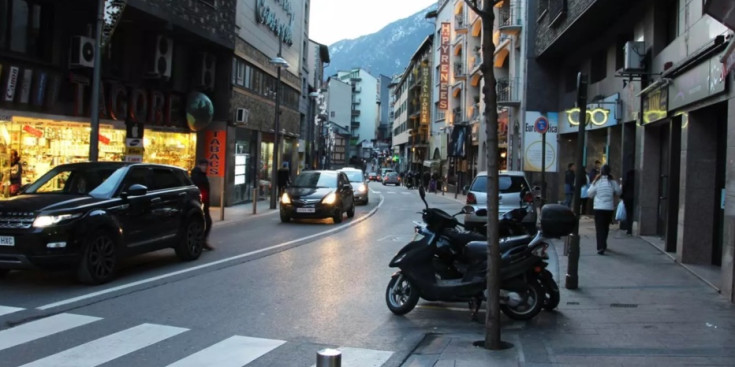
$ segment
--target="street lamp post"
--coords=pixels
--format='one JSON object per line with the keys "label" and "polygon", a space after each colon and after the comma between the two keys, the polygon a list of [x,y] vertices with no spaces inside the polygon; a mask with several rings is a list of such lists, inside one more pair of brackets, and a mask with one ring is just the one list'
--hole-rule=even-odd
{"label": "street lamp post", "polygon": [[270,59],[269,62],[277,67],[277,81],[275,93],[275,106],[274,129],[274,139],[272,164],[271,187],[270,209],[276,209],[277,198],[278,194],[277,175],[279,148],[280,116],[280,107],[281,71],[282,67],[288,68],[289,66],[288,62],[281,57],[282,45],[282,41],[279,37],[279,48],[277,57]]}

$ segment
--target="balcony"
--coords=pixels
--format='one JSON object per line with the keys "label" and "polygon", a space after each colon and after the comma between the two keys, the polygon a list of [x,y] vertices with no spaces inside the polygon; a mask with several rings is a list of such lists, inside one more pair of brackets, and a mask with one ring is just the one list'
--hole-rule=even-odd
{"label": "balcony", "polygon": [[358,121],[351,121],[351,127],[353,130],[358,129],[359,129],[360,125],[360,122]]}
{"label": "balcony", "polygon": [[497,102],[499,106],[520,106],[520,82],[519,78],[509,78],[507,79],[498,79],[496,86],[497,98]]}
{"label": "balcony", "polygon": [[498,15],[498,27],[501,32],[506,33],[517,34],[521,31],[522,27],[522,10],[520,5],[518,1],[513,1],[509,7],[505,7],[500,9]]}
{"label": "balcony", "polygon": [[361,87],[353,87],[352,90],[353,93],[361,93]]}
{"label": "balcony", "polygon": [[466,77],[466,71],[463,64],[460,62],[455,62],[454,65],[454,78],[457,79],[465,79]]}
{"label": "balcony", "polygon": [[466,17],[462,14],[456,14],[455,17],[455,22],[454,24],[456,33],[467,33],[468,29],[468,23]]}
{"label": "balcony", "polygon": [[476,103],[471,106],[472,110],[471,116],[470,117],[470,121],[472,122],[479,121],[480,119],[481,114],[480,111],[480,106],[479,102],[477,103]]}
{"label": "balcony", "polygon": [[359,105],[361,103],[361,99],[359,98],[353,98],[352,100],[352,104],[355,105]]}
{"label": "balcony", "polygon": [[356,109],[353,109],[351,115],[352,117],[356,117],[360,116],[361,111]]}
{"label": "balcony", "polygon": [[464,114],[461,108],[459,107],[455,107],[452,112],[453,117],[453,121],[455,124],[460,123],[464,121]]}

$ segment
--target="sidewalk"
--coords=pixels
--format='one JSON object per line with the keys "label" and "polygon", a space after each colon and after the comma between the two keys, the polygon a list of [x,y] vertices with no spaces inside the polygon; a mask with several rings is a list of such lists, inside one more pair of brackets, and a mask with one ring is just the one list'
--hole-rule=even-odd
{"label": "sidewalk", "polygon": [[496,352],[473,346],[473,342],[484,339],[484,324],[477,325],[477,332],[452,334],[429,333],[407,359],[403,366],[533,366],[567,365],[584,366],[661,366],[684,365],[731,366],[735,364],[735,306],[656,247],[640,238],[628,236],[612,225],[605,256],[597,255],[593,219],[583,218],[580,223],[580,236],[581,253],[578,273],[579,289],[569,290],[563,286],[569,257],[564,256],[564,240],[554,240],[554,246],[559,258],[559,271],[563,279],[556,278],[561,288],[561,303],[555,312],[544,311],[530,322],[514,322],[501,314],[501,339],[514,344],[513,348]]}
{"label": "sidewalk", "polygon": [[278,213],[278,209],[270,209],[270,202],[267,200],[259,200],[256,205],[256,214],[253,213],[253,202],[224,207],[224,219],[223,221],[221,207],[210,206],[210,213],[213,223],[213,228],[224,225],[246,221],[252,218]]}

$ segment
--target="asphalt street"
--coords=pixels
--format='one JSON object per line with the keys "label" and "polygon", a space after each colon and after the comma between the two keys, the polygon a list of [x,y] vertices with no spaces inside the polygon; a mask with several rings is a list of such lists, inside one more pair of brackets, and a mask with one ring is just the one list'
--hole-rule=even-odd
{"label": "asphalt street", "polygon": [[[433,304],[423,302],[405,317],[393,316],[384,304],[385,288],[393,271],[387,265],[392,256],[413,237],[413,221],[420,221],[421,202],[417,191],[371,183],[371,204],[358,207],[355,217],[335,226],[330,219],[281,223],[277,215],[263,215],[215,226],[211,239],[217,250],[206,253],[196,262],[180,263],[170,249],[126,260],[116,280],[103,286],[92,287],[76,284],[69,273],[14,272],[0,282],[0,365],[5,366],[220,366],[313,366],[317,350],[327,347],[342,348],[344,366],[400,366],[428,332],[476,330],[482,326],[470,321],[464,304]],[[429,205],[456,213],[462,206],[452,196],[428,194]]]}

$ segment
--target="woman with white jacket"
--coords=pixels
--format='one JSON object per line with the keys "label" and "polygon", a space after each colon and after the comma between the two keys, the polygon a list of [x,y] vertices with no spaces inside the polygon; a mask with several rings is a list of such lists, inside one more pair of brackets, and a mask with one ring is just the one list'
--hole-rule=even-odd
{"label": "woman with white jacket", "polygon": [[614,179],[610,173],[610,166],[606,164],[601,167],[600,173],[595,177],[588,190],[588,196],[593,199],[593,206],[594,212],[598,254],[603,255],[607,247],[607,239],[609,231],[609,227],[613,217],[615,206],[615,195],[619,196],[622,190],[619,184]]}

